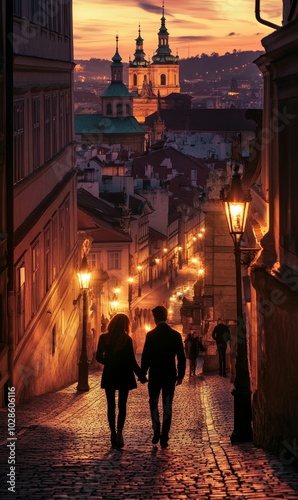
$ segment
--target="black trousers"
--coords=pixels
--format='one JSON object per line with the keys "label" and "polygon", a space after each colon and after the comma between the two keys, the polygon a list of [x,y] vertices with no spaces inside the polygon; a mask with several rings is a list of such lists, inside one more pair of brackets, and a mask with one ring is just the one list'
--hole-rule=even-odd
{"label": "black trousers", "polygon": [[[149,395],[149,403],[151,415],[152,424],[153,432],[161,430],[161,437],[167,440],[171,425],[172,419],[172,404],[174,396],[176,380],[170,380],[164,381],[152,380],[151,381],[149,377],[148,389]],[[163,413],[162,418],[162,427],[161,425],[158,407],[160,392],[162,395],[162,409]]]}
{"label": "black trousers", "polygon": [[220,375],[226,375],[226,356],[227,344],[225,343],[223,344],[217,344],[217,346],[219,357],[219,371]]}
{"label": "black trousers", "polygon": [[[105,390],[107,402],[107,413],[108,421],[111,432],[115,433],[116,421],[116,390],[112,388],[106,388]],[[118,395],[118,406],[117,429],[118,431],[122,431],[123,429],[126,417],[126,411],[128,395],[128,390],[124,389],[120,389]]]}

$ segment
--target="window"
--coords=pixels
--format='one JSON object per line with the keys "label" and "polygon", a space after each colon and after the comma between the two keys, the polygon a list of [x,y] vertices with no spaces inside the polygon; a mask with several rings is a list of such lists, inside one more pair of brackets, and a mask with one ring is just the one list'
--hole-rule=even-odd
{"label": "window", "polygon": [[51,131],[50,114],[51,116],[50,109],[50,95],[45,95],[44,100],[44,147],[45,161],[49,160],[51,156]]}
{"label": "window", "polygon": [[57,106],[58,98],[56,93],[52,97],[52,154],[54,155],[56,154],[58,150],[57,143]]}
{"label": "window", "polygon": [[70,209],[69,204],[70,206],[69,198],[67,198],[65,202],[65,243],[66,249],[65,247],[66,252],[66,256],[69,254],[70,250],[70,230],[71,226],[70,219]]}
{"label": "window", "polygon": [[13,0],[13,15],[18,16],[16,17],[21,17],[22,15],[21,0]]}
{"label": "window", "polygon": [[88,256],[88,268],[92,270],[97,268],[97,257],[96,253],[89,253]]}
{"label": "window", "polygon": [[108,103],[106,109],[107,116],[108,115],[112,115],[112,107],[111,103]]}
{"label": "window", "polygon": [[41,161],[40,154],[40,99],[38,98],[34,98],[33,101],[33,156],[33,168],[36,169],[40,166]]}
{"label": "window", "polygon": [[129,116],[130,116],[130,105],[128,104],[126,104],[126,115]]}
{"label": "window", "polygon": [[116,107],[117,116],[123,115],[122,114],[122,104],[120,103],[118,103]]}
{"label": "window", "polygon": [[121,261],[120,256],[121,256],[120,252],[108,252],[108,268],[109,270],[116,269],[121,269]]}
{"label": "window", "polygon": [[65,134],[65,94],[61,92],[59,100],[59,148],[62,149],[66,145]]}
{"label": "window", "polygon": [[89,252],[87,256],[88,262],[88,266],[91,271],[95,269],[101,269],[102,265],[101,266],[102,256],[101,252],[93,253],[95,252]]}
{"label": "window", "polygon": [[15,183],[23,179],[25,174],[24,173],[24,100],[19,100],[14,102],[13,107],[13,163],[14,181]]}
{"label": "window", "polygon": [[133,85],[136,86],[137,86],[137,74],[134,74],[133,77]]}
{"label": "window", "polygon": [[41,8],[40,0],[31,0],[30,19],[34,23],[41,26],[47,26],[48,20],[49,17],[47,11]]}
{"label": "window", "polygon": [[54,214],[53,218],[52,219],[52,271],[53,279],[54,281],[58,273],[58,229],[57,214]]}
{"label": "window", "polygon": [[65,111],[66,115],[65,119],[66,127],[66,143],[68,144],[72,139],[72,134],[71,117],[71,113],[70,96],[70,92],[66,92],[65,95]]}
{"label": "window", "polygon": [[166,85],[166,76],[165,74],[161,74],[160,77],[160,84],[162,85]]}
{"label": "window", "polygon": [[39,253],[39,242],[37,242],[32,248],[32,314],[33,314],[37,311],[39,304],[40,297],[39,292],[39,287],[40,283],[39,282],[40,278],[39,259],[40,258]]}
{"label": "window", "polygon": [[63,204],[60,208],[59,213],[59,227],[60,229],[59,234],[60,250],[59,254],[60,258],[60,269],[64,263],[65,259],[65,208]]}
{"label": "window", "polygon": [[16,282],[17,280],[17,291],[16,289],[17,295],[17,331],[18,341],[20,341],[24,334],[25,330],[25,266],[23,262],[17,270]]}
{"label": "window", "polygon": [[44,267],[45,293],[49,290],[51,283],[51,277],[50,256],[50,228],[49,226],[45,229],[44,234],[44,245],[45,251],[44,249],[45,254]]}
{"label": "window", "polygon": [[54,356],[56,349],[56,325],[54,325],[54,327],[52,329],[52,356]]}

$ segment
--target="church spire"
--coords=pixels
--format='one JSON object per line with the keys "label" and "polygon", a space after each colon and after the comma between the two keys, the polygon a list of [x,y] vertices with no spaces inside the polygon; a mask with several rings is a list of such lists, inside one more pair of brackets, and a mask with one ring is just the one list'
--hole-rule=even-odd
{"label": "church spire", "polygon": [[138,33],[138,37],[135,39],[136,43],[136,49],[134,55],[134,59],[131,63],[130,61],[130,66],[137,67],[135,66],[140,66],[144,67],[148,66],[148,62],[145,58],[145,53],[143,49],[143,44],[144,40],[141,36],[141,28],[139,23]]}
{"label": "church spire", "polygon": [[116,50],[115,54],[112,59],[111,70],[111,81],[114,82],[122,82],[123,78],[123,68],[122,59],[119,53],[118,46],[119,37],[116,34]]}
{"label": "church spire", "polygon": [[155,54],[152,58],[154,64],[174,64],[178,63],[178,57],[171,55],[171,50],[169,46],[169,35],[168,31],[166,27],[166,20],[165,15],[164,0],[163,0],[162,5],[162,10],[161,25],[158,34],[158,47]]}

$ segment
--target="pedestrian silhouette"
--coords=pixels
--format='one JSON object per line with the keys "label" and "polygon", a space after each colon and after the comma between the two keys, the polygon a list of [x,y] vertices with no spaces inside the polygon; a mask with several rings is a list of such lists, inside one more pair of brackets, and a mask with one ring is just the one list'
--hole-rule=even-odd
{"label": "pedestrian silhouette", "polygon": [[230,340],[231,336],[230,331],[227,325],[223,323],[221,319],[219,318],[215,327],[212,333],[212,338],[216,341],[219,359],[219,375],[225,377],[226,375],[226,356],[227,344]]}
{"label": "pedestrian silhouette", "polygon": [[[172,418],[172,404],[175,390],[175,386],[181,384],[185,374],[186,361],[181,334],[173,329],[166,323],[167,317],[167,309],[162,306],[157,306],[152,311],[156,327],[147,333],[141,359],[141,368],[144,375],[146,375],[149,368],[148,384],[149,402],[153,432],[152,444],[157,444],[160,439],[160,444],[163,448],[168,446],[169,434]],[[162,407],[163,411],[162,426],[161,426],[158,408],[160,393],[162,393]]]}
{"label": "pedestrian silhouette", "polygon": [[[96,356],[96,360],[104,365],[101,381],[101,388],[105,389],[107,404],[107,416],[111,434],[111,446],[120,448],[124,446],[124,442],[122,433],[126,418],[126,411],[128,395],[129,391],[137,387],[135,373],[142,384],[147,381],[136,361],[134,352],[132,339],[129,335],[130,331],[130,319],[126,314],[118,313],[109,321],[106,334],[102,334],[99,338]],[[116,426],[116,392],[118,389],[118,406],[117,429]]]}
{"label": "pedestrian silhouette", "polygon": [[189,361],[189,377],[197,375],[196,374],[197,360],[199,356],[200,352],[202,352],[206,351],[206,349],[201,342],[199,338],[200,337],[195,336],[195,332],[193,332],[188,334],[186,338],[184,343],[185,345],[185,351],[186,357]]}

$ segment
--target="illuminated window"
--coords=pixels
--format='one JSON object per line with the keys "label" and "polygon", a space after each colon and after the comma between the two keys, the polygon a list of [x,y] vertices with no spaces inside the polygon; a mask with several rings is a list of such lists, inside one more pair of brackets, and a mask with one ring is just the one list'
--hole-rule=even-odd
{"label": "illuminated window", "polygon": [[121,269],[121,258],[120,260],[121,255],[120,252],[108,252],[108,268],[109,270],[116,269]]}
{"label": "illuminated window", "polygon": [[17,329],[18,341],[20,341],[24,334],[25,330],[25,276],[26,276],[24,263],[17,269],[16,282],[17,280]]}
{"label": "illuminated window", "polygon": [[39,246],[39,242],[37,242],[32,248],[32,304],[32,314],[34,314],[37,310],[39,305],[40,297],[40,265],[39,258],[40,260]]}
{"label": "illuminated window", "polygon": [[41,162],[40,147],[40,141],[41,143],[40,134],[40,99],[38,98],[34,98],[33,101],[33,146],[32,150],[33,158],[33,169],[35,169],[39,167]]}
{"label": "illuminated window", "polygon": [[23,179],[25,175],[24,172],[24,101],[22,100],[14,101],[13,108],[13,162],[14,182],[17,182]]}

